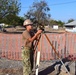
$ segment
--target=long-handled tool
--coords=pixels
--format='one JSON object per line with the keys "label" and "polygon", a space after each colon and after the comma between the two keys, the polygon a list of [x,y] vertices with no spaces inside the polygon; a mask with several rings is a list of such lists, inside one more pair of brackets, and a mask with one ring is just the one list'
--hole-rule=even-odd
{"label": "long-handled tool", "polygon": [[[36,65],[36,75],[38,75],[39,66],[40,58],[40,50],[38,50],[37,53]],[[38,43],[38,45],[41,37],[41,33],[39,37]]]}
{"label": "long-handled tool", "polygon": [[34,48],[36,56],[34,56],[34,66],[33,66],[36,72],[35,75],[38,75],[39,64],[40,60],[40,50],[36,51],[38,45],[41,37],[41,34],[40,34],[36,42],[35,43],[35,47]]}
{"label": "long-handled tool", "polygon": [[40,51],[38,51],[37,54],[36,65],[36,75],[38,75],[39,66],[40,58]]}
{"label": "long-handled tool", "polygon": [[59,59],[63,65],[65,69],[68,74],[69,75],[70,75],[70,74],[66,67],[65,66],[65,65],[59,56],[56,50],[53,45],[50,41],[47,35],[44,33],[44,34],[47,39],[49,43],[52,47],[52,48]]}

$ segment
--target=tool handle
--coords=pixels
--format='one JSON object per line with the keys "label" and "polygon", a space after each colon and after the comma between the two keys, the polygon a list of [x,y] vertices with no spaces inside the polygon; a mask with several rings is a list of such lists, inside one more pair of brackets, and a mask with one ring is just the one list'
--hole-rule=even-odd
{"label": "tool handle", "polygon": [[52,48],[56,54],[58,58],[60,58],[56,50],[53,45],[50,41],[46,34],[44,32],[44,34],[47,39],[49,43],[52,47]]}

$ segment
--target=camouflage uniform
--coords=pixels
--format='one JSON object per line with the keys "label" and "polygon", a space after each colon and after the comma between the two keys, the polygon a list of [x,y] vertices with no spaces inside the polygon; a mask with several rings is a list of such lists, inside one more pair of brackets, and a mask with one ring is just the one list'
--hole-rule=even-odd
{"label": "camouflage uniform", "polygon": [[[32,45],[32,43],[28,41],[28,38],[32,37],[31,36],[27,31],[27,30],[23,32],[23,40],[25,45],[24,46],[22,49],[22,56],[23,68],[23,75],[30,75],[32,71],[33,65],[33,50],[31,49]],[[27,36],[24,36],[25,35]]]}
{"label": "camouflage uniform", "polygon": [[29,48],[25,47],[22,49],[22,56],[23,68],[23,75],[29,75],[31,72],[31,67],[30,56],[30,52]]}

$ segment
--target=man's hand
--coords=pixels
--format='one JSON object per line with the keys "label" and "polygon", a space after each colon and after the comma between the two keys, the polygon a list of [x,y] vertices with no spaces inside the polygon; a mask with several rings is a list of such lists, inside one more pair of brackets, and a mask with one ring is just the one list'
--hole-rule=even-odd
{"label": "man's hand", "polygon": [[42,30],[38,30],[37,33],[38,34],[42,33]]}
{"label": "man's hand", "polygon": [[28,40],[31,42],[33,42],[38,36],[42,31],[43,30],[38,30],[36,34],[31,38]]}

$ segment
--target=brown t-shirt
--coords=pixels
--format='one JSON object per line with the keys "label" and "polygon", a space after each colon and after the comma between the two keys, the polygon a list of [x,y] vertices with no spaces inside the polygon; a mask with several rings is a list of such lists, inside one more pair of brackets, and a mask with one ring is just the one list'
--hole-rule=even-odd
{"label": "brown t-shirt", "polygon": [[23,43],[25,47],[27,47],[31,48],[32,46],[32,41],[31,43],[28,39],[32,37],[30,31],[29,33],[26,29],[22,34],[23,39]]}

